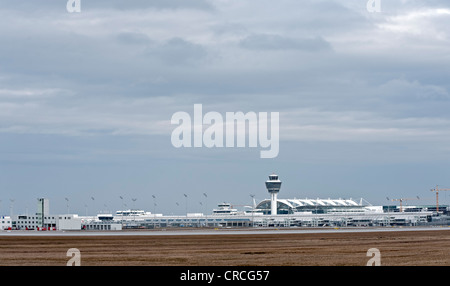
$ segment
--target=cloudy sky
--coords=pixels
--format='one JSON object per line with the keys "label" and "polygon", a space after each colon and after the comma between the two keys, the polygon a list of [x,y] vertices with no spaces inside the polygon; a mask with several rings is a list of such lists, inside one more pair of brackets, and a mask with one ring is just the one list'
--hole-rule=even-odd
{"label": "cloudy sky", "polygon": [[[385,198],[406,198],[420,196],[422,204],[434,204],[434,194],[429,189],[437,185],[450,187],[450,3],[442,0],[380,0],[381,12],[368,12],[366,0],[279,0],[81,0],[81,13],[68,13],[65,0],[0,1],[0,214],[9,214],[12,199],[15,213],[35,213],[37,197],[50,198],[52,213],[67,212],[65,197],[69,199],[69,211],[81,214],[121,209],[122,205],[163,213],[208,212],[218,203],[225,201],[238,205],[250,204],[252,193],[258,201],[268,197],[264,183],[270,173],[277,172],[283,182],[279,198],[363,198],[374,204],[394,204]],[[204,112],[280,112],[280,153],[275,159],[260,159],[260,148],[174,148],[171,142],[171,116],[178,111],[193,113],[193,105],[202,103]],[[442,203],[450,203],[450,194],[441,194]]]}

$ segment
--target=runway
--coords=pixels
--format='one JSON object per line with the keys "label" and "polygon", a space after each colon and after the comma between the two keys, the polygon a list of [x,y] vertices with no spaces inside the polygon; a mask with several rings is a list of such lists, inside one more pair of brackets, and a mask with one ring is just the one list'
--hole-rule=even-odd
{"label": "runway", "polygon": [[111,231],[37,231],[23,230],[1,231],[0,236],[173,236],[196,235],[240,235],[283,234],[310,234],[333,233],[359,233],[382,232],[416,231],[450,230],[450,226],[445,226],[441,227],[379,227],[373,228],[369,227],[359,228],[297,228],[294,229],[290,228],[242,229],[170,229],[146,230],[133,230]]}

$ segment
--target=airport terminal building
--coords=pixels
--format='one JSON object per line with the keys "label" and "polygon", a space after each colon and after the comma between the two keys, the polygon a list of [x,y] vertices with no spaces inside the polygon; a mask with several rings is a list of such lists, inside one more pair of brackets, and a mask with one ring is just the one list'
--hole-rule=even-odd
{"label": "airport terminal building", "polygon": [[392,206],[374,206],[362,199],[358,200],[337,198],[317,199],[279,199],[278,194],[281,187],[281,182],[276,174],[271,174],[265,184],[270,197],[254,204],[243,211],[236,210],[230,203],[222,203],[209,214],[197,213],[188,213],[184,215],[169,215],[157,214],[140,210],[120,210],[113,214],[99,214],[95,216],[79,216],[75,214],[69,214],[51,215],[49,209],[49,200],[44,198],[38,198],[37,211],[34,215],[15,215],[11,217],[2,217],[2,229],[41,230],[81,230],[110,231],[126,229],[149,229],[179,227],[208,227],[212,228],[229,227],[325,227],[406,226],[433,225],[432,224],[450,225],[449,209],[447,205],[432,206],[428,205]]}
{"label": "airport terminal building", "polygon": [[436,213],[436,206],[422,206],[418,205],[404,207],[399,209],[398,206],[373,206],[363,199],[357,200],[336,198],[338,199],[307,199],[279,199],[278,194],[281,187],[281,182],[276,174],[272,174],[266,182],[266,188],[270,195],[270,199],[265,199],[243,211],[238,211],[229,203],[222,203],[209,214],[195,213],[182,216],[168,216],[141,211],[126,210],[117,212],[113,220],[120,221],[124,228],[154,228],[177,227],[327,227],[353,227],[376,226],[415,226],[435,223],[450,224],[447,214],[448,206],[443,205],[439,206],[441,213],[438,217]]}

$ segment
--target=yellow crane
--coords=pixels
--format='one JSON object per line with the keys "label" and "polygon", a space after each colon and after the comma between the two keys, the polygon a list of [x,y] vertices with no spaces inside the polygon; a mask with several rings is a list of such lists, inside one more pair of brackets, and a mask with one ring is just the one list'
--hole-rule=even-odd
{"label": "yellow crane", "polygon": [[450,189],[446,188],[442,188],[440,189],[437,184],[436,187],[436,188],[429,190],[432,191],[436,192],[436,212],[440,211],[439,210],[439,191],[450,191]]}
{"label": "yellow crane", "polygon": [[[399,201],[400,203],[400,212],[404,212],[403,211],[402,205],[403,201],[414,200],[418,200],[420,199],[418,195],[416,198],[400,198],[392,199],[392,201]],[[387,199],[389,200],[388,196]]]}

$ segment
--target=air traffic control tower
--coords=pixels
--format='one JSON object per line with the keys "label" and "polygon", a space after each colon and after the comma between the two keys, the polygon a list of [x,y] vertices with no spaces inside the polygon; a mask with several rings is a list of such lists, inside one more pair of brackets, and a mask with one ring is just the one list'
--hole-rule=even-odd
{"label": "air traffic control tower", "polygon": [[270,175],[269,176],[269,180],[265,182],[266,186],[267,189],[271,196],[271,215],[277,215],[277,195],[280,190],[281,185],[281,181],[278,179],[278,175],[274,174]]}

